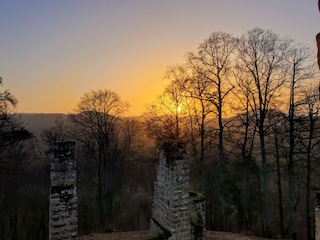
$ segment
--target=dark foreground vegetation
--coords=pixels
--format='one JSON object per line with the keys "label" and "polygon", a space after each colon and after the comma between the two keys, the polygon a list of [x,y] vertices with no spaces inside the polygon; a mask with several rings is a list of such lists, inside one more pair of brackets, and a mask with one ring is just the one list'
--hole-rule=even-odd
{"label": "dark foreground vegetation", "polygon": [[[269,238],[314,239],[314,205],[315,191],[320,188],[319,163],[320,147],[319,95],[315,84],[316,72],[315,53],[287,38],[282,38],[270,31],[252,29],[239,38],[222,32],[214,33],[202,42],[196,51],[188,53],[183,64],[170,66],[166,74],[167,86],[159,97],[146,110],[142,117],[125,117],[129,105],[114,92],[104,89],[89,91],[83,95],[73,113],[56,119],[55,124],[42,131],[40,136],[30,131],[12,110],[17,101],[7,90],[0,93],[0,239],[25,239],[40,240],[48,238],[48,212],[49,164],[45,153],[50,143],[72,139],[77,141],[77,188],[79,207],[79,235],[86,235],[98,232],[147,230],[149,226],[156,167],[158,163],[157,146],[160,141],[182,141],[187,143],[191,170],[191,188],[205,194],[206,200],[206,229],[217,231],[244,232]],[[217,234],[209,231],[208,236]]]}

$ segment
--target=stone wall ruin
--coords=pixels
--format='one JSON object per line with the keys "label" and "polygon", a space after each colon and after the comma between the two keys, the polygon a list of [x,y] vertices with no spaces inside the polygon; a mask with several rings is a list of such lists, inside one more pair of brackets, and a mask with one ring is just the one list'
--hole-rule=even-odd
{"label": "stone wall ruin", "polygon": [[71,141],[66,142],[61,142],[52,144],[47,154],[50,160],[50,195],[49,204],[50,208],[49,213],[49,240],[66,239],[72,239],[77,237],[78,233],[78,219],[77,206],[76,183],[76,172],[75,149],[75,142]]}
{"label": "stone wall ruin", "polygon": [[184,143],[169,142],[160,144],[159,163],[157,171],[157,180],[155,184],[153,206],[152,205],[151,235],[152,239],[185,240],[199,240],[203,239],[203,232],[205,224],[205,208],[204,199],[201,194],[189,192],[189,170],[186,152],[186,147]]}

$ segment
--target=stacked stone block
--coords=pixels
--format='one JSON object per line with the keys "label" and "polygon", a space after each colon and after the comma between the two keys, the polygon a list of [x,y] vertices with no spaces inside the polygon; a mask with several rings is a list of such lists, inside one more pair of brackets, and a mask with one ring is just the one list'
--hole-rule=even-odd
{"label": "stacked stone block", "polygon": [[50,149],[47,153],[50,159],[50,198],[49,205],[50,203],[49,222],[49,240],[73,239],[77,236],[78,232],[77,196],[76,193],[76,171],[75,148],[75,142],[71,141],[66,142],[61,142],[50,145]]}
{"label": "stacked stone block", "polygon": [[171,240],[175,239],[184,240],[192,240],[191,231],[190,212],[189,207],[190,203],[189,192],[189,170],[186,157],[186,151],[185,144],[181,143],[173,143],[163,143],[160,145],[159,164],[157,172],[157,181],[155,185],[155,189],[152,213],[153,217],[151,223],[151,236],[156,237],[163,236],[163,239],[167,239]]}

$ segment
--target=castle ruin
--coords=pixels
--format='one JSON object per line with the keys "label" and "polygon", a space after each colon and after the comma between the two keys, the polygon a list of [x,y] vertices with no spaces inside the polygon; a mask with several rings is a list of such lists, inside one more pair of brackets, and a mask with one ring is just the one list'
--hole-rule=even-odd
{"label": "castle ruin", "polygon": [[49,151],[47,153],[50,160],[50,197],[49,204],[50,208],[49,217],[49,240],[73,239],[77,237],[78,233],[78,219],[77,206],[76,183],[76,172],[75,149],[75,141],[69,141],[67,142],[61,142],[52,144]]}
{"label": "castle ruin", "polygon": [[153,206],[152,205],[151,235],[152,239],[185,240],[202,240],[205,223],[205,204],[203,196],[200,194],[189,191],[189,170],[186,152],[186,147],[184,143],[168,142],[160,144],[159,163],[157,171],[157,180],[155,184]]}

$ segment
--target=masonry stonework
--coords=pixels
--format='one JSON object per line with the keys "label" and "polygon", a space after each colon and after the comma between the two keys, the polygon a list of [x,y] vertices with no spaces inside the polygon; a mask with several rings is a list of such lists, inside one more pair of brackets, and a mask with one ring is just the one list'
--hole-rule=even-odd
{"label": "masonry stonework", "polygon": [[182,240],[198,240],[202,239],[203,228],[204,224],[204,200],[197,197],[195,197],[196,201],[191,198],[189,191],[189,169],[187,159],[185,143],[167,142],[169,143],[161,143],[159,157],[159,166],[157,170],[157,180],[155,184],[153,205],[152,208],[151,231],[151,237],[155,239]]}
{"label": "masonry stonework", "polygon": [[52,144],[49,151],[47,153],[49,157],[50,161],[50,198],[49,202],[50,206],[49,217],[49,240],[73,239],[77,237],[78,231],[77,195],[76,194],[76,171],[75,148],[75,142],[71,141],[66,142],[60,142]]}

